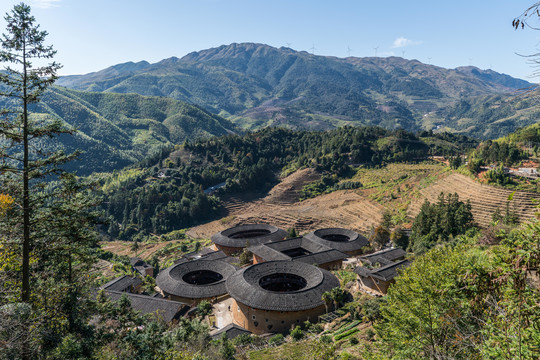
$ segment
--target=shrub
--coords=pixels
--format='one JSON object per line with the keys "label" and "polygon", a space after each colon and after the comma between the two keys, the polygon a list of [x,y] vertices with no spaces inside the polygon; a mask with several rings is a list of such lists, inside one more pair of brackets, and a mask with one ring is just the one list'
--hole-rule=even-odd
{"label": "shrub", "polygon": [[243,265],[251,264],[253,257],[253,255],[246,247],[241,254],[239,256],[240,264]]}
{"label": "shrub", "polygon": [[405,233],[402,228],[398,227],[391,233],[390,238],[393,243],[396,247],[400,247],[404,249],[407,249],[409,241],[408,237]]}
{"label": "shrub", "polygon": [[326,344],[330,344],[332,341],[332,337],[328,335],[322,335],[320,339],[321,341],[322,342]]}
{"label": "shrub", "polygon": [[380,304],[385,301],[381,298],[375,298],[367,301],[364,305],[364,312],[368,320],[372,322],[380,318],[381,317],[380,310]]}
{"label": "shrub", "polygon": [[505,172],[502,163],[501,165],[488,171],[486,174],[486,178],[489,184],[490,183],[491,183],[503,186],[512,183],[510,176],[506,173]]}
{"label": "shrub", "polygon": [[273,336],[268,340],[269,344],[276,345],[280,344],[284,342],[284,336],[281,334],[277,334]]}
{"label": "shrub", "polygon": [[250,344],[251,343],[253,342],[253,338],[248,334],[243,334],[239,335],[232,340],[233,345],[237,346]]}
{"label": "shrub", "polygon": [[334,185],[334,190],[342,190],[357,189],[362,187],[363,186],[361,182],[355,181],[345,181]]}
{"label": "shrub", "polygon": [[213,310],[213,305],[209,302],[205,300],[203,300],[198,304],[196,309],[197,315],[198,315],[203,318],[204,318],[209,315],[212,314]]}
{"label": "shrub", "polygon": [[301,329],[300,326],[296,326],[290,333],[291,338],[295,341],[299,341],[300,340],[304,337],[304,333]]}

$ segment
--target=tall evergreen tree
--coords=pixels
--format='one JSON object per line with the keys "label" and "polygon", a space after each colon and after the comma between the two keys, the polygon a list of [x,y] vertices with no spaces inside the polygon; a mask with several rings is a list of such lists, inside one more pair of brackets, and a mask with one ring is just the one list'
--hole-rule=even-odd
{"label": "tall evergreen tree", "polygon": [[[7,265],[0,268],[0,309],[4,310],[0,320],[0,329],[5,324],[13,323],[18,332],[3,332],[0,343],[11,343],[12,353],[0,346],[0,357],[31,359],[35,357],[44,357],[48,341],[53,348],[61,337],[64,323],[69,323],[69,330],[75,329],[75,303],[80,299],[79,292],[74,291],[74,265],[79,269],[88,269],[83,265],[82,254],[87,251],[75,246],[73,242],[90,239],[93,235],[83,235],[88,229],[88,224],[81,225],[87,217],[77,210],[87,205],[80,203],[64,215],[59,212],[62,208],[57,200],[59,195],[70,201],[74,199],[73,190],[77,188],[66,179],[61,183],[54,183],[57,174],[62,173],[60,166],[75,156],[52,150],[56,144],[47,140],[61,134],[72,133],[59,119],[32,116],[32,110],[45,90],[53,83],[60,65],[50,60],[56,53],[51,46],[45,45],[46,31],[41,31],[30,11],[30,7],[22,3],[15,6],[4,18],[7,24],[6,31],[0,38],[0,60],[5,66],[0,75],[0,96],[5,107],[0,110],[0,189],[14,201],[0,218],[0,262]],[[62,284],[48,274],[66,274],[71,278]],[[66,265],[67,272],[57,271],[60,257]],[[50,248],[55,247],[60,251],[52,253]],[[64,227],[70,222],[76,227]]]}
{"label": "tall evergreen tree", "polygon": [[439,243],[445,243],[457,235],[464,234],[469,230],[476,227],[471,210],[471,205],[469,201],[465,203],[459,200],[458,194],[449,194],[445,197],[444,193],[440,193],[437,203],[432,204],[426,200],[422,206],[420,212],[415,219],[412,228],[412,233],[409,245],[409,249],[418,254],[425,252]]}
{"label": "tall evergreen tree", "polygon": [[52,47],[45,45],[46,31],[39,30],[39,25],[35,24],[35,19],[30,13],[30,7],[23,3],[14,6],[13,10],[5,16],[7,30],[0,39],[0,61],[5,64],[4,72],[0,73],[0,83],[2,87],[0,95],[7,98],[7,106],[0,111],[0,174],[8,174],[2,180],[7,181],[15,179],[22,187],[21,195],[22,199],[20,206],[22,210],[22,258],[21,302],[30,302],[30,262],[33,234],[31,218],[36,199],[32,199],[32,188],[37,189],[38,183],[34,180],[46,177],[59,170],[56,166],[71,158],[60,151],[54,153],[43,151],[38,143],[41,138],[68,132],[59,120],[36,121],[30,117],[31,106],[39,101],[40,95],[56,80],[56,72],[61,67],[58,63],[39,64],[52,58],[56,52]]}

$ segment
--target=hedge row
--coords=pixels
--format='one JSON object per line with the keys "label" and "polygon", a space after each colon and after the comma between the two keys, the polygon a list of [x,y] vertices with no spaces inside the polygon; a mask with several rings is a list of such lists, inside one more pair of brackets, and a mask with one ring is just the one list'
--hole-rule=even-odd
{"label": "hedge row", "polygon": [[358,328],[354,328],[349,330],[334,337],[334,340],[337,341],[341,340],[342,339],[359,331],[359,329]]}
{"label": "hedge row", "polygon": [[357,326],[357,325],[361,323],[361,321],[359,320],[354,320],[354,321],[347,325],[337,330],[334,334],[334,336],[338,335],[352,328]]}

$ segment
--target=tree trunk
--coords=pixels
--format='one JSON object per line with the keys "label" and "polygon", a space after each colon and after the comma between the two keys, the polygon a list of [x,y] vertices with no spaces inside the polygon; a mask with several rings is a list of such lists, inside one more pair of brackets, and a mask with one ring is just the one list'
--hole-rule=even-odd
{"label": "tree trunk", "polygon": [[24,150],[23,161],[23,236],[22,259],[22,302],[29,303],[30,297],[30,268],[29,264],[30,256],[30,212],[29,189],[29,160],[28,127],[27,80],[26,57],[25,44],[23,44],[23,146]]}

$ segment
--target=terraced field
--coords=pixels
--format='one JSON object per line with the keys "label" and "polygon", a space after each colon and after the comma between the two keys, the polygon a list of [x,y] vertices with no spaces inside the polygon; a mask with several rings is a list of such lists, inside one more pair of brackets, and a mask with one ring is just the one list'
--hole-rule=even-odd
{"label": "terraced field", "polygon": [[338,191],[315,198],[292,204],[274,204],[267,198],[253,202],[240,204],[236,203],[230,215],[220,220],[215,221],[192,228],[187,233],[190,237],[199,238],[208,238],[215,233],[237,224],[256,223],[269,223],[284,229],[295,228],[298,233],[305,233],[318,228],[331,227],[345,227],[361,232],[367,232],[372,226],[376,226],[382,219],[383,206],[371,201],[356,191]]}
{"label": "terraced field", "polygon": [[[408,215],[409,219],[403,219],[406,223],[417,215],[424,200],[436,201],[440,193],[458,193],[461,200],[471,200],[473,216],[481,227],[488,226],[497,207],[504,214],[508,198],[514,191],[481,184],[466,176],[451,172],[447,166],[432,164],[394,164],[380,169],[361,169],[353,179],[365,185],[357,190],[343,190],[321,195],[304,201],[298,201],[298,191],[306,184],[318,179],[318,175],[311,169],[300,170],[286,178],[269,192],[266,197],[260,197],[254,200],[248,196],[233,197],[226,200],[225,205],[229,214],[222,219],[192,228],[186,233],[193,238],[208,238],[215,233],[235,225],[249,223],[269,223],[285,229],[294,228],[299,234],[325,227],[341,227],[348,228],[364,233],[380,223],[384,209],[403,211],[403,216]],[[534,199],[540,200],[540,194],[517,190],[509,203],[510,209],[516,212],[521,222],[535,218],[536,209]]]}
{"label": "terraced field", "polygon": [[[419,212],[421,206],[425,199],[431,202],[435,202],[441,192],[448,193],[457,193],[462,201],[470,200],[472,207],[472,212],[475,219],[478,224],[483,227],[488,226],[491,221],[493,213],[498,207],[503,214],[509,197],[514,191],[497,187],[481,184],[464,175],[453,173],[425,188],[420,190],[420,198],[412,201],[408,209],[408,214],[412,217],[416,216]],[[515,191],[513,198],[509,203],[510,210],[514,211],[518,216],[521,222],[525,222],[535,218],[536,209],[535,200],[540,200],[540,194],[531,192],[519,191]]]}
{"label": "terraced field", "polygon": [[199,238],[208,238],[215,233],[237,224],[256,223],[269,223],[284,229],[295,228],[298,233],[305,233],[318,228],[331,227],[345,227],[361,232],[367,232],[372,226],[376,226],[382,219],[383,206],[371,200],[360,191],[348,190],[339,191],[298,202],[298,193],[304,185],[318,179],[319,175],[311,169],[304,169],[292,174],[271,190],[267,196],[261,199],[253,201],[243,201],[241,197],[228,198],[225,205],[229,212],[227,217],[192,228],[187,233],[190,237]]}
{"label": "terraced field", "polygon": [[291,204],[298,201],[300,193],[303,187],[309,183],[317,181],[322,177],[314,169],[308,168],[306,169],[299,170],[287,177],[270,191],[268,197],[267,202],[278,204]]}

